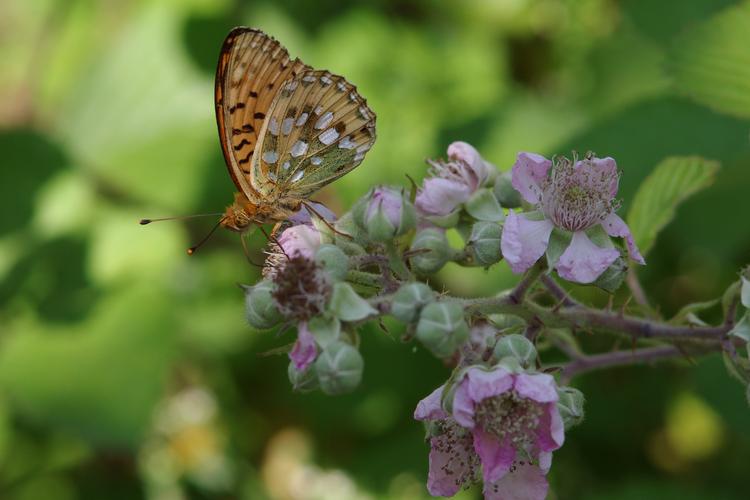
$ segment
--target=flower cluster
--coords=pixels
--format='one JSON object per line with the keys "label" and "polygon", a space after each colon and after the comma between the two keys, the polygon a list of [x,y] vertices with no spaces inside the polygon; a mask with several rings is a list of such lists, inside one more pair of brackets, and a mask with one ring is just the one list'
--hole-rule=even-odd
{"label": "flower cluster", "polygon": [[[722,297],[726,318],[721,326],[711,327],[697,317],[700,306],[667,322],[659,321],[656,309],[647,317],[628,316],[625,312],[601,311],[573,299],[557,281],[561,279],[613,291],[622,284],[627,262],[645,263],[627,224],[617,214],[620,173],[614,159],[593,156],[548,159],[533,153],[520,153],[510,170],[502,174],[467,143],[457,141],[448,147],[446,160],[430,160],[428,176],[410,191],[395,186],[376,186],[337,219],[322,205],[296,214],[271,240],[260,283],[245,287],[247,320],[256,329],[296,330],[296,338],[282,349],[289,356],[288,375],[294,390],[342,394],[358,388],[365,368],[359,344],[369,341],[359,328],[369,321],[386,330],[386,316],[402,324],[401,340],[438,358],[452,371],[446,382],[418,404],[413,418],[425,423],[430,450],[427,488],[432,495],[451,496],[463,488],[482,483],[485,499],[541,500],[547,496],[552,454],[563,445],[565,430],[582,422],[584,395],[567,384],[576,374],[606,366],[690,354],[696,349],[722,350],[733,373],[750,387],[750,360],[735,348],[750,345],[750,274],[748,270]],[[514,272],[525,274],[511,290],[497,290],[487,297],[459,298],[435,286],[433,276],[447,265],[488,268],[504,260]],[[575,333],[579,330],[625,333],[633,338],[702,339],[697,344],[646,346],[622,352],[585,354]],[[554,363],[544,362],[541,350],[556,348]],[[561,354],[569,357],[565,365],[557,362]],[[634,296],[639,289],[627,277]],[[640,308],[648,308],[647,300],[638,300]]]}

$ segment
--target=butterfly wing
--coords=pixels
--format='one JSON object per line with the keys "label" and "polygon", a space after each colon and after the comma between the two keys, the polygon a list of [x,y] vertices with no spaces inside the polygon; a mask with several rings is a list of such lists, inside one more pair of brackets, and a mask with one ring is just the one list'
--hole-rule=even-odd
{"label": "butterfly wing", "polygon": [[283,82],[298,75],[309,68],[298,59],[290,60],[287,50],[276,40],[259,30],[243,27],[233,28],[225,39],[219,59],[215,83],[215,103],[218,128],[224,157],[230,174],[235,184],[251,201],[263,198],[265,194],[257,190],[258,183],[252,178],[251,160],[257,144],[258,135],[274,98]]}
{"label": "butterfly wing", "polygon": [[375,115],[353,85],[340,76],[318,70],[306,70],[293,79],[285,82],[269,109],[268,119],[264,126],[258,148],[262,154],[253,163],[253,180],[263,183],[258,189],[272,194],[268,201],[286,199],[306,199],[313,193],[358,166],[375,141]]}

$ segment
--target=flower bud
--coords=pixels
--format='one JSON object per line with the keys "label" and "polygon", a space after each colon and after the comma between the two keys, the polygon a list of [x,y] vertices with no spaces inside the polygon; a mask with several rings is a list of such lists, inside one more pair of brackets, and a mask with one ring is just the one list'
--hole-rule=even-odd
{"label": "flower bud", "polygon": [[429,274],[437,271],[444,266],[450,257],[451,249],[447,239],[443,231],[433,228],[427,228],[419,232],[416,236],[411,246],[411,251],[415,253],[410,258],[411,265],[416,272],[423,274]]}
{"label": "flower bud", "polygon": [[362,356],[353,346],[340,341],[336,341],[327,345],[315,363],[315,367],[322,392],[327,394],[334,395],[350,392],[358,386],[361,380],[364,364]]}
{"label": "flower bud", "polygon": [[338,319],[324,316],[318,316],[309,320],[307,327],[314,338],[317,344],[324,348],[331,343],[339,340],[341,331],[341,324]]}
{"label": "flower bud", "polygon": [[298,392],[309,392],[318,388],[319,384],[315,367],[314,365],[309,366],[304,370],[298,370],[296,367],[294,362],[290,362],[288,368],[288,377],[293,389]]}
{"label": "flower bud", "polygon": [[532,342],[522,335],[516,334],[511,334],[503,337],[498,340],[495,346],[493,356],[499,361],[509,357],[517,360],[523,368],[530,368],[535,363],[537,356],[536,350]]}
{"label": "flower bud", "polygon": [[274,286],[271,282],[264,280],[253,286],[243,286],[245,292],[246,314],[247,321],[253,328],[260,329],[268,329],[274,326],[280,322],[282,317],[275,304],[272,294]]}
{"label": "flower bud", "polygon": [[500,261],[502,257],[500,241],[501,241],[502,227],[498,224],[493,222],[479,221],[472,226],[470,238],[470,246],[471,254],[475,262],[483,266],[489,266]]}
{"label": "flower bud", "polygon": [[405,197],[403,191],[381,186],[371,190],[364,202],[356,205],[354,212],[354,220],[367,231],[369,237],[374,241],[385,242],[403,234],[415,227],[416,221],[416,215],[414,207]]}
{"label": "flower bud", "polygon": [[328,244],[324,244],[319,247],[315,255],[315,259],[331,277],[335,281],[341,281],[345,279],[348,271],[349,264],[349,260],[346,254],[341,249],[334,245]]}
{"label": "flower bud", "polygon": [[417,339],[437,357],[446,358],[452,355],[469,337],[469,328],[464,318],[464,311],[460,304],[453,302],[432,302],[422,309],[416,332]]}
{"label": "flower bud", "polygon": [[741,303],[745,308],[750,309],[750,266],[745,268],[742,272],[741,277],[741,292],[740,296],[741,300]]}
{"label": "flower bud", "polygon": [[474,192],[465,205],[466,210],[469,215],[478,220],[494,222],[499,222],[504,220],[505,216],[502,207],[492,192],[485,187]]}
{"label": "flower bud", "polygon": [[430,287],[420,282],[403,284],[394,295],[391,307],[391,314],[399,320],[405,323],[410,323],[416,321],[419,317],[420,312],[423,307],[434,300],[434,292]]}
{"label": "flower bud", "polygon": [[508,171],[503,173],[496,178],[493,191],[495,196],[501,205],[504,207],[513,209],[521,206],[522,200],[520,193],[512,186],[512,171]]}
{"label": "flower bud", "polygon": [[585,399],[582,392],[572,387],[559,387],[558,392],[559,398],[557,404],[558,409],[563,420],[564,426],[566,431],[573,426],[580,424],[584,418],[584,405]]}

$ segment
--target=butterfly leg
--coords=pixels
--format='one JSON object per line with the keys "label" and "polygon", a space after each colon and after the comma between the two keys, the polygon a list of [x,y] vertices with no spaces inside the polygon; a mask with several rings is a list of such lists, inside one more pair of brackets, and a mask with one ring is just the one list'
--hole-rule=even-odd
{"label": "butterfly leg", "polygon": [[240,239],[243,249],[244,254],[248,263],[256,267],[261,268],[265,267],[262,264],[260,265],[252,261],[247,244],[246,237],[246,233],[240,233]]}
{"label": "butterfly leg", "polygon": [[[287,259],[289,259],[289,255],[288,255],[279,241],[276,237],[273,232],[269,235],[268,233],[262,225],[258,226],[269,241],[275,244],[276,244],[280,251],[284,254]],[[273,228],[276,229],[276,227]]]}
{"label": "butterfly leg", "polygon": [[338,230],[330,224],[327,219],[320,214],[310,203],[303,201],[302,204],[310,213],[316,216],[334,233],[352,240],[354,238],[350,235],[342,232]]}

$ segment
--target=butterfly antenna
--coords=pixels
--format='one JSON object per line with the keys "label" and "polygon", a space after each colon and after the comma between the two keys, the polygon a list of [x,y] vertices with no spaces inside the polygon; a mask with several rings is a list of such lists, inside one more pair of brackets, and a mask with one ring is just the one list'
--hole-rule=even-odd
{"label": "butterfly antenna", "polygon": [[193,255],[197,249],[201,247],[213,234],[227,217],[222,217],[214,226],[204,238],[197,244],[192,247],[188,248],[187,251],[188,255]]}
{"label": "butterfly antenna", "polygon": [[204,214],[198,214],[182,216],[145,219],[141,219],[139,222],[140,225],[147,225],[153,222],[165,221],[174,220],[182,220],[186,219],[202,217],[211,216],[219,216],[224,214],[222,213],[208,213]]}

